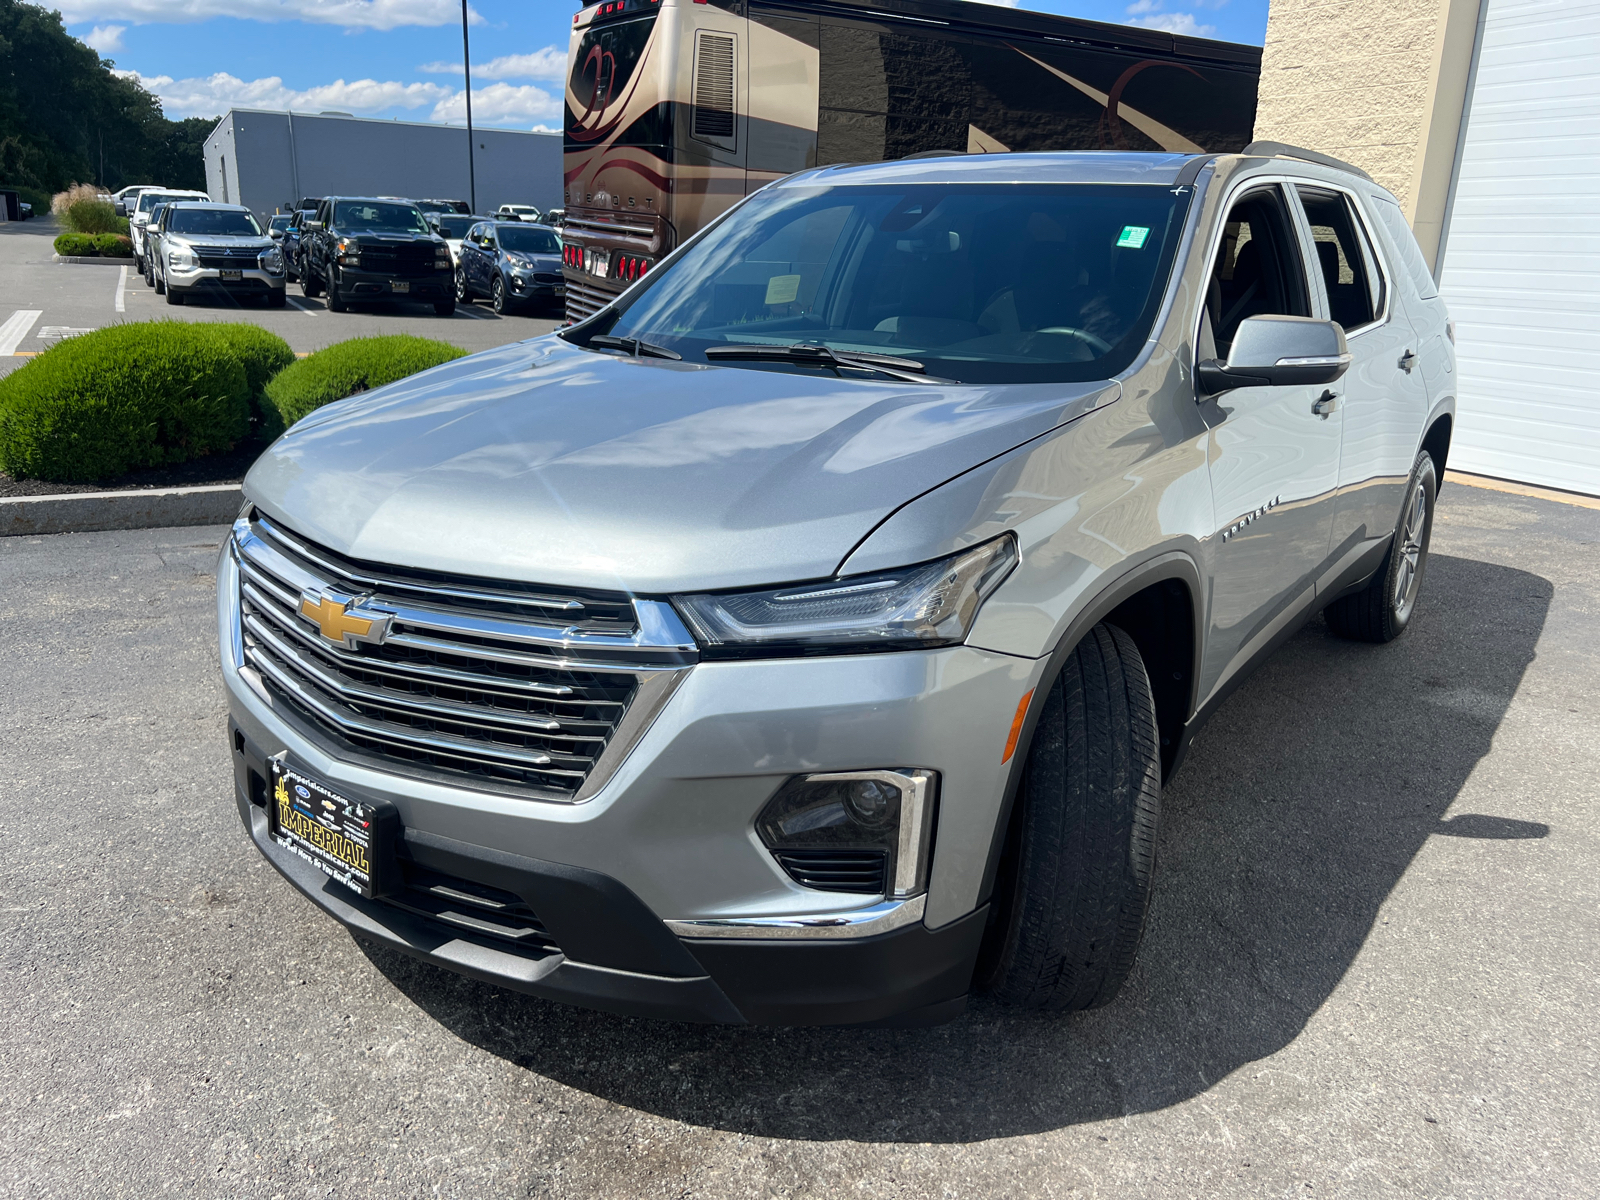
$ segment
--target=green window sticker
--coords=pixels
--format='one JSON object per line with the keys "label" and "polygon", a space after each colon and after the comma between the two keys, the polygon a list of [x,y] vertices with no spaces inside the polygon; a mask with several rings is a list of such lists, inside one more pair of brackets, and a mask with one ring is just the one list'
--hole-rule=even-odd
{"label": "green window sticker", "polygon": [[797,299],[801,278],[799,274],[774,276],[769,278],[764,303],[768,305],[782,305],[792,303]]}
{"label": "green window sticker", "polygon": [[1124,226],[1115,244],[1119,248],[1125,248],[1142,249],[1150,233],[1150,227],[1130,226]]}

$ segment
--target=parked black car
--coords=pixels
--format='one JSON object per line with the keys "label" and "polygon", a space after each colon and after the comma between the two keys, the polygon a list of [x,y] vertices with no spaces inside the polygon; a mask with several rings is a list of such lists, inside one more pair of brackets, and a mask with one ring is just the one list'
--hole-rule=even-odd
{"label": "parked black car", "polygon": [[449,213],[465,215],[470,215],[472,211],[471,207],[466,200],[429,198],[414,201],[424,213]]}
{"label": "parked black car", "polygon": [[560,238],[551,227],[511,221],[484,221],[470,229],[461,245],[455,284],[456,302],[470,304],[479,295],[488,297],[497,315],[535,301],[556,301],[565,297]]}
{"label": "parked black car", "polygon": [[298,210],[291,214],[289,221],[279,242],[284,257],[287,280],[293,281],[299,278],[298,262],[304,231],[304,222],[314,218],[316,210],[314,206],[308,209]]}
{"label": "parked black car", "polygon": [[328,197],[320,203],[313,218],[303,221],[297,267],[304,296],[315,297],[326,291],[328,310],[343,313],[351,303],[382,301],[413,300],[432,303],[439,316],[453,313],[456,304],[451,253],[446,241],[431,229],[424,214],[410,201],[352,197]]}

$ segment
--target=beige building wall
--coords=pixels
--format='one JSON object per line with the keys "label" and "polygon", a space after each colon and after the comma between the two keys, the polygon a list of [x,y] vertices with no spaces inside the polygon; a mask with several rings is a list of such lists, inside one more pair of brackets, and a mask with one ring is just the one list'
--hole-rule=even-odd
{"label": "beige building wall", "polygon": [[1453,170],[1480,6],[1491,0],[1271,0],[1254,137],[1292,144],[1334,155],[1362,168],[1399,198],[1430,265],[1434,265]]}

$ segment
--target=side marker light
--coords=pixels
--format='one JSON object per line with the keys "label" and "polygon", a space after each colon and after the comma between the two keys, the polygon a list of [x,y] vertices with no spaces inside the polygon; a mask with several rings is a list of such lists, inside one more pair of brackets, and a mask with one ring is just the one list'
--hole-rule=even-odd
{"label": "side marker light", "polygon": [[1006,741],[1002,759],[1003,764],[1010,761],[1014,754],[1024,725],[1029,705],[1036,689],[1030,689],[1020,700]]}

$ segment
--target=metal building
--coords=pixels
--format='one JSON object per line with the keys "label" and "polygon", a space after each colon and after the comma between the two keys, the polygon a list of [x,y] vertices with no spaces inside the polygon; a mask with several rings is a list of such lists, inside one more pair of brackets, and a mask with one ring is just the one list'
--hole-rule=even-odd
{"label": "metal building", "polygon": [[[204,143],[208,192],[215,201],[245,204],[261,218],[288,207],[295,198],[335,194],[470,199],[466,127],[354,117],[341,114],[313,115],[254,109],[230,109]],[[532,204],[544,209],[561,204],[562,136],[558,133],[478,128],[473,130],[477,211],[488,213],[504,203]]]}

